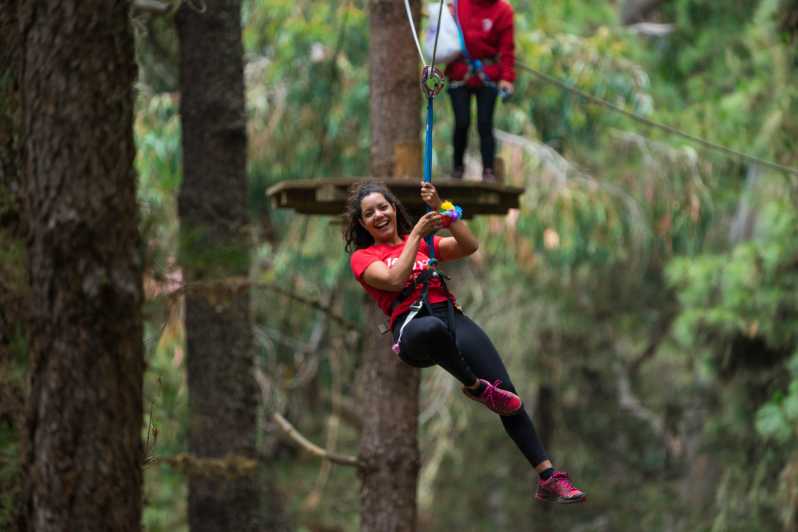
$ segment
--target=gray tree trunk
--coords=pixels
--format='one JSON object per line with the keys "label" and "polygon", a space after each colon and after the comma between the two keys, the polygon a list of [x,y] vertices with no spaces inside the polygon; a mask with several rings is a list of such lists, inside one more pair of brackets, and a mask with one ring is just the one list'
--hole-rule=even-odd
{"label": "gray tree trunk", "polygon": [[18,21],[23,49],[20,85],[24,147],[24,213],[28,230],[29,279],[31,284],[29,437],[27,503],[29,528],[36,531],[140,531],[141,505],[143,343],[142,338],[142,265],[134,170],[133,91],[136,69],[127,1],[30,0],[19,4]]}
{"label": "gray tree trunk", "polygon": [[[249,290],[245,284],[236,287],[220,280],[232,277],[246,278],[249,268],[249,241],[247,233],[246,126],[240,0],[217,0],[206,2],[207,9],[200,14],[188,3],[183,4],[176,17],[180,52],[179,67],[181,94],[182,149],[184,174],[178,199],[181,239],[181,263],[186,283],[204,283],[187,291],[185,303],[185,322],[187,341],[187,373],[189,400],[189,451],[198,458],[221,458],[233,456],[251,460],[256,459],[256,385],[253,374],[254,365]],[[191,531],[240,532],[260,530],[258,477],[254,474],[225,478],[192,473],[189,477],[188,515]]]}
{"label": "gray tree trunk", "polygon": [[[375,305],[369,303],[371,310],[371,325],[360,376],[363,387],[363,427],[360,446],[360,459],[364,465],[360,472],[361,484],[361,530],[365,532],[409,532],[416,530],[417,510],[416,506],[417,480],[420,462],[417,435],[419,371],[403,363],[390,349],[389,335],[378,336],[376,324],[385,318]],[[394,156],[396,144],[418,142],[421,127],[420,116],[419,61],[409,28],[402,0],[372,0],[369,5],[370,15],[370,121],[372,134],[371,171],[372,176],[391,177],[394,173],[395,166]],[[419,20],[420,2],[414,1],[412,5],[416,21]]]}

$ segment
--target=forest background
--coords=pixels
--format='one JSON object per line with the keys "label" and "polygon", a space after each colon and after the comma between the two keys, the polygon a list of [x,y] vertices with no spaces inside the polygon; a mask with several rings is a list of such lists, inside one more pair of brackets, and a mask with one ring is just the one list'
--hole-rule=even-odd
{"label": "forest background", "polygon": [[[532,501],[533,477],[494,417],[463,400],[454,379],[437,369],[422,372],[419,440],[422,458],[418,492],[419,530],[547,530],[547,522],[563,530],[655,530],[768,531],[798,528],[798,175],[703,147],[618,113],[520,69],[514,97],[498,107],[496,125],[508,183],[526,188],[521,208],[503,217],[479,218],[470,223],[482,243],[477,256],[449,269],[459,301],[495,341],[554,459],[589,493],[589,502],[577,508],[544,509]],[[273,209],[264,190],[281,180],[366,176],[369,172],[368,6],[365,1],[245,0],[242,14],[247,104],[249,219],[254,251],[249,269],[258,373],[258,454],[271,508],[289,530],[357,530],[360,517],[358,483],[355,469],[319,461],[290,442],[272,417],[279,412],[310,439],[343,454],[356,454],[359,432],[357,374],[365,335],[376,334],[367,323],[362,289],[352,280],[337,222]],[[794,0],[675,0],[652,3],[639,21],[616,2],[566,0],[546,3],[515,0],[517,61],[651,120],[788,167],[798,167],[798,47],[798,3]],[[144,528],[153,531],[188,530],[186,481],[177,458],[187,451],[187,393],[176,197],[182,180],[176,37],[170,16],[134,15],[138,72],[135,128],[141,229],[145,244],[145,437],[152,460],[144,469]],[[0,413],[0,529],[12,517],[20,490],[19,422],[9,399]],[[445,96],[438,99],[433,176],[449,172],[451,117]],[[23,338],[1,366],[3,387],[25,389],[27,358]],[[4,279],[14,279],[17,247],[0,248]],[[478,167],[475,135],[469,164]],[[657,29],[636,23],[643,19],[665,25]]]}

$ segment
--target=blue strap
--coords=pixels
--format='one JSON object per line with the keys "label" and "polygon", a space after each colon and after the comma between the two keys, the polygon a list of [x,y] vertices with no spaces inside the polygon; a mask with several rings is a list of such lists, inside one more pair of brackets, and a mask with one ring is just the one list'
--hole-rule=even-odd
{"label": "blue strap", "polygon": [[[425,146],[423,172],[423,178],[424,182],[431,182],[432,176],[432,131],[434,118],[433,103],[433,97],[428,97],[427,102],[427,115],[425,135]],[[435,257],[433,235],[431,234],[424,238],[428,247],[430,264],[434,265],[437,261]],[[427,213],[432,209],[427,205]]]}

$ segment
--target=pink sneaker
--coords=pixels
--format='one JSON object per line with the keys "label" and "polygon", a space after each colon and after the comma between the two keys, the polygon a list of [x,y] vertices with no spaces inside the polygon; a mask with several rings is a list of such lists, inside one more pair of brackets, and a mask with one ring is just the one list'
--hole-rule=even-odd
{"label": "pink sneaker", "polygon": [[516,394],[498,387],[502,382],[498,380],[493,384],[483,379],[478,380],[485,385],[481,394],[476,396],[469,392],[466,387],[462,389],[467,397],[483,404],[492,411],[503,416],[510,415],[518,411],[522,406],[522,401]]}
{"label": "pink sneaker", "polygon": [[557,471],[546,481],[538,478],[537,489],[535,499],[543,501],[567,504],[584,502],[586,499],[586,494],[572,485],[567,472]]}

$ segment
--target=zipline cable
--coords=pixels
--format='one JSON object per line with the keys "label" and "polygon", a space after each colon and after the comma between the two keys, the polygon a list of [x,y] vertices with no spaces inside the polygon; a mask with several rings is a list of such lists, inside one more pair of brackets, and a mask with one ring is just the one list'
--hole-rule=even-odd
{"label": "zipline cable", "polygon": [[786,166],[735,150],[685,132],[674,127],[656,122],[639,114],[577,88],[567,82],[539,71],[516,60],[516,67],[529,73],[548,83],[558,86],[562,89],[577,95],[591,103],[609,108],[643,124],[689,140],[709,149],[721,152],[726,155],[744,160],[788,174],[798,176],[798,169]]}
{"label": "zipline cable", "polygon": [[434,43],[433,50],[431,65],[435,66],[435,63],[437,48],[440,31],[442,15],[444,4],[444,0],[440,1],[439,9],[437,25],[437,30],[435,34],[435,39]]}
{"label": "zipline cable", "polygon": [[[614,111],[645,125],[688,140],[708,149],[720,152],[728,156],[751,162],[790,175],[798,176],[798,168],[793,168],[739,151],[702,138],[665,124],[659,123],[604,99],[584,91],[567,82],[537,70],[516,60],[515,66],[550,84],[572,93],[596,105],[602,106]],[[429,181],[427,168],[428,162],[431,166],[431,153],[427,156],[427,152],[431,152],[431,124],[433,118],[431,101],[432,97],[428,95],[427,132],[426,138],[427,142],[424,165],[425,175],[425,181]],[[422,63],[427,67],[412,16],[409,0],[404,0],[405,7],[412,34]],[[429,66],[434,68],[444,0],[441,0],[440,4],[432,62]],[[461,35],[461,47],[465,46]]]}
{"label": "zipline cable", "polygon": [[426,65],[421,47],[413,19],[412,12],[408,0],[404,0],[404,3],[409,23],[411,28],[411,32],[413,36],[422,64]]}

